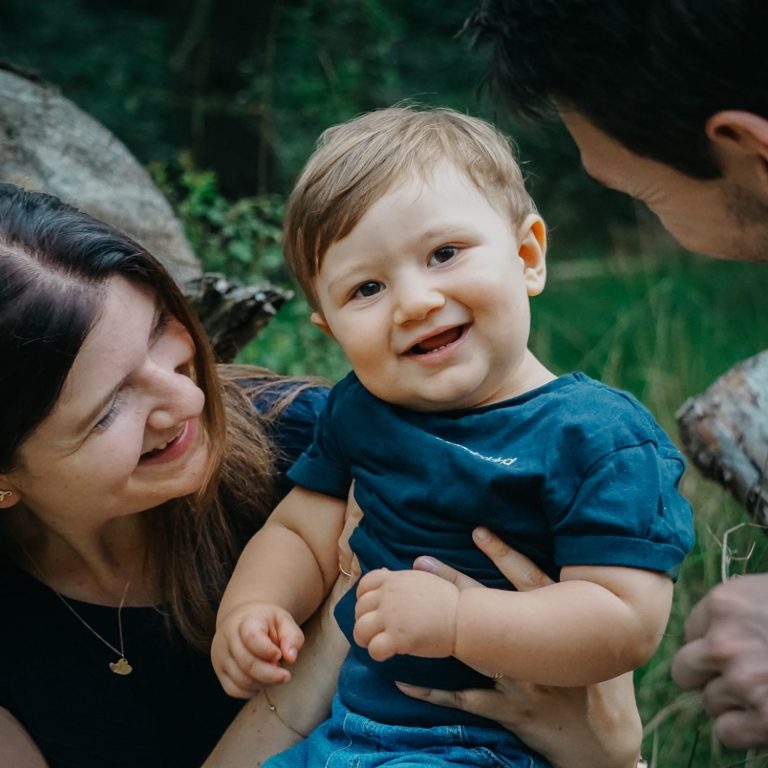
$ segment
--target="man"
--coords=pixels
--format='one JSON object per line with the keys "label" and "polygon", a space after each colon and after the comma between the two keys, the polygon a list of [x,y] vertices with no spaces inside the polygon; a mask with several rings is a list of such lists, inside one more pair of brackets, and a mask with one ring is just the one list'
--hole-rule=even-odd
{"label": "man", "polygon": [[[766,0],[645,0],[636,3],[611,0],[485,0],[467,23],[480,42],[492,44],[494,84],[512,107],[533,117],[557,110],[579,148],[585,169],[599,182],[644,201],[676,239],[687,248],[714,257],[768,262],[768,68],[763,51],[768,12]],[[703,705],[714,719],[714,733],[726,746],[744,749],[768,745],[768,574],[746,576],[715,587],[693,610],[686,624],[686,643],[675,656],[672,675],[683,688],[702,690]]]}

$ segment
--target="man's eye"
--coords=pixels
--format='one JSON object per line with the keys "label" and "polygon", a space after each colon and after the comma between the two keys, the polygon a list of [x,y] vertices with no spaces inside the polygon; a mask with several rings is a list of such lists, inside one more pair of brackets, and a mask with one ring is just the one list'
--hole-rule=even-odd
{"label": "man's eye", "polygon": [[355,290],[354,295],[357,298],[366,298],[376,294],[383,290],[383,284],[377,281],[369,281],[362,284]]}
{"label": "man's eye", "polygon": [[435,250],[430,258],[430,265],[446,263],[457,255],[459,250],[456,246],[444,246]]}

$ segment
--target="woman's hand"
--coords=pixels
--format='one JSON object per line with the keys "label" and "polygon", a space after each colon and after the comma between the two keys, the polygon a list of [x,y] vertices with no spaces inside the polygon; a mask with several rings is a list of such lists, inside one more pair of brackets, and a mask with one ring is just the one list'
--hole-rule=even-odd
{"label": "woman's hand", "polygon": [[[539,752],[557,768],[636,768],[641,738],[641,724],[634,697],[632,674],[628,673],[618,678],[584,688],[557,688],[515,681],[505,677],[497,681],[494,688],[457,691],[445,691],[398,684],[402,691],[409,695],[438,705],[458,708],[496,721],[517,735],[530,747]],[[472,535],[476,544],[519,591],[527,591],[550,584],[551,580],[527,558],[511,548],[489,531],[479,527]],[[430,557],[419,557],[414,564],[415,569],[434,573],[462,588],[479,586],[477,582]]]}

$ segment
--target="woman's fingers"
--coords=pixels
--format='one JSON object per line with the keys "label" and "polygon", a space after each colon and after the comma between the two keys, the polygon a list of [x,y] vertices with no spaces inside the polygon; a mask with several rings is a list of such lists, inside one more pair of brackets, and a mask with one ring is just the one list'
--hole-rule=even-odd
{"label": "woman's fingers", "polygon": [[363,514],[354,497],[354,480],[348,494],[344,526],[338,542],[339,566],[340,572],[353,580],[359,578],[360,570],[357,559],[352,552],[349,546],[349,539],[352,533],[362,518]]}
{"label": "woman's fingers", "polygon": [[553,583],[552,579],[533,563],[530,559],[513,549],[492,532],[480,526],[473,531],[473,540],[480,550],[489,557],[500,571],[515,587],[519,591],[530,591]]}
{"label": "woman's fingers", "polygon": [[[552,580],[528,558],[512,548],[488,529],[480,527],[473,531],[473,540],[480,550],[495,564],[498,569],[514,586],[519,591],[528,591],[551,584]],[[413,569],[432,573],[452,583],[460,589],[482,586],[478,582],[453,568],[430,556],[420,556],[414,562]]]}
{"label": "woman's fingers", "polygon": [[509,728],[509,716],[514,717],[511,702],[497,689],[470,689],[447,691],[410,685],[397,682],[397,687],[404,693],[411,697],[441,706],[459,709],[479,716],[499,720],[502,713],[506,716],[507,720],[504,724]]}

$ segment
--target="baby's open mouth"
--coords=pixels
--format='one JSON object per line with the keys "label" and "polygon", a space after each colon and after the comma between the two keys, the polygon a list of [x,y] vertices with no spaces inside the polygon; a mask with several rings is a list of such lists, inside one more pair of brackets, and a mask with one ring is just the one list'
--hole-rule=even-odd
{"label": "baby's open mouth", "polygon": [[406,353],[410,355],[425,355],[444,348],[454,343],[465,334],[466,325],[460,325],[441,332],[429,337],[414,345]]}

